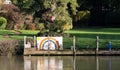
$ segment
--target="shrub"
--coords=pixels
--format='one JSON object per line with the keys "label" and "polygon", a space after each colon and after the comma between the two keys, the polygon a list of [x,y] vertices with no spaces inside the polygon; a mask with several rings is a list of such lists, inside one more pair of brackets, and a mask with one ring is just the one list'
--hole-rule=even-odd
{"label": "shrub", "polygon": [[55,22],[54,26],[57,31],[66,31],[72,29],[72,24],[66,21],[62,20],[59,20]]}
{"label": "shrub", "polygon": [[21,50],[20,41],[16,40],[3,40],[5,41],[0,41],[0,55],[10,55],[21,54],[19,53],[23,54],[20,52],[24,52]]}
{"label": "shrub", "polygon": [[0,14],[0,16],[2,16],[7,17],[5,18],[9,20],[7,21],[11,20],[15,22],[19,21],[17,20],[20,19],[20,15],[22,14],[19,13],[20,9],[16,6],[12,4],[3,4],[1,8],[3,10],[7,12],[5,14],[4,12]]}
{"label": "shrub", "polygon": [[36,28],[41,31],[42,30],[45,28],[44,25],[44,23],[38,23],[37,25],[36,23]]}
{"label": "shrub", "polygon": [[10,30],[14,29],[14,22],[12,21],[7,22],[10,23],[6,25],[6,29],[9,30]]}
{"label": "shrub", "polygon": [[7,21],[4,17],[0,17],[0,29],[5,29],[6,27]]}
{"label": "shrub", "polygon": [[78,11],[77,15],[75,17],[75,22],[77,23],[73,24],[77,27],[87,27],[88,26],[88,22],[90,17],[90,11],[84,10],[86,11]]}
{"label": "shrub", "polygon": [[31,23],[30,24],[26,24],[26,29],[29,30],[35,30],[36,29],[35,24]]}

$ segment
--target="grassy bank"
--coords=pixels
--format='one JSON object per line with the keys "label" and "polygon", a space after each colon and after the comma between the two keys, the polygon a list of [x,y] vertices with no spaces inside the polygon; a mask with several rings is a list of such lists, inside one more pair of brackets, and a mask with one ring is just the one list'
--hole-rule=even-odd
{"label": "grassy bank", "polygon": [[101,28],[97,29],[93,28],[95,29],[76,29],[69,31],[65,32],[68,33],[73,36],[76,36],[76,47],[79,48],[95,48],[96,46],[96,36],[99,36],[99,45],[101,49],[106,49],[109,41],[113,42],[112,43],[113,48],[116,48],[114,49],[119,48],[120,48],[120,28]]}
{"label": "grassy bank", "polygon": [[[65,36],[63,42],[64,45],[62,46],[65,48],[70,48],[70,46],[74,45],[72,44],[73,36],[76,36],[76,46],[78,49],[85,48],[95,48],[96,46],[96,36],[99,36],[100,39],[99,40],[100,45],[99,45],[101,49],[106,49],[109,41],[113,42],[112,43],[113,48],[120,48],[120,28],[98,28],[94,29],[96,28],[91,29],[87,28],[88,29],[75,29],[68,31],[67,31],[64,33],[69,35],[67,36]],[[23,37],[26,36],[32,36],[36,35],[39,31],[31,30],[19,30],[17,34],[16,31],[12,30],[0,30],[0,40],[13,39],[23,40]],[[6,37],[8,35],[11,37]]]}

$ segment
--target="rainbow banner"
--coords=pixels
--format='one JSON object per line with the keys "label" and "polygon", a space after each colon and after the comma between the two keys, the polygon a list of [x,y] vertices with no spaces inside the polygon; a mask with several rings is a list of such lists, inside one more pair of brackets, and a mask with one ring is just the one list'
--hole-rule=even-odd
{"label": "rainbow banner", "polygon": [[40,50],[60,50],[62,48],[63,44],[63,37],[37,37],[37,49]]}

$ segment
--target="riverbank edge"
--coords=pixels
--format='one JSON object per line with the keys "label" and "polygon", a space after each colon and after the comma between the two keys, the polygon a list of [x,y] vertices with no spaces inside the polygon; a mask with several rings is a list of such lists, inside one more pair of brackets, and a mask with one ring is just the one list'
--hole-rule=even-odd
{"label": "riverbank edge", "polygon": [[110,50],[112,51],[106,50],[100,50],[97,52],[94,50],[76,50],[75,52],[71,50],[47,50],[49,51],[45,50],[39,50],[39,51],[35,49],[37,48],[24,48],[24,52],[23,55],[26,56],[120,56],[120,50]]}

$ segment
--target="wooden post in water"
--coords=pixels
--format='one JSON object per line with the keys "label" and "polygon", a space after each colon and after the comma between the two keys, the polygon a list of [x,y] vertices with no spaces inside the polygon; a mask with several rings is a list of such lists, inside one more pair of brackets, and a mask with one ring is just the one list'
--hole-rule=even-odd
{"label": "wooden post in water", "polygon": [[25,49],[26,39],[28,37],[24,36],[24,47]]}
{"label": "wooden post in water", "polygon": [[34,49],[36,46],[36,36],[34,36]]}
{"label": "wooden post in water", "polygon": [[96,54],[98,54],[99,46],[99,36],[97,36],[96,39]]}
{"label": "wooden post in water", "polygon": [[76,43],[75,45],[75,36],[73,36],[73,54],[75,55],[76,50],[75,47]]}

